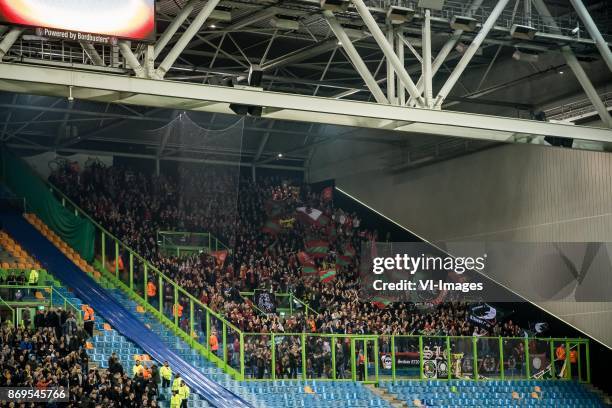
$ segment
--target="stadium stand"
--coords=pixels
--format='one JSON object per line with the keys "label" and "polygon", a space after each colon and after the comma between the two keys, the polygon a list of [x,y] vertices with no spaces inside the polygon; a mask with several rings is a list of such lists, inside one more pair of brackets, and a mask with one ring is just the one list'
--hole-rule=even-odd
{"label": "stadium stand", "polygon": [[[167,256],[161,253],[152,234],[160,225],[153,225],[147,236],[142,228],[160,213],[132,211],[124,205],[108,208],[97,214],[102,220],[107,210],[113,215],[115,232],[146,252],[156,264],[149,267],[152,274],[158,267],[177,281],[162,282],[145,304],[131,288],[141,284],[143,296],[150,281],[139,275],[144,270],[134,267],[134,254],[117,245],[108,247],[120,257],[103,256],[90,264],[34,214],[4,214],[0,217],[5,230],[13,234],[15,240],[4,233],[1,238],[15,248],[20,245],[36,256],[30,258],[22,248],[18,253],[32,260],[36,259],[63,282],[70,284],[72,293],[60,286],[55,289],[78,308],[86,302],[96,309],[95,331],[85,346],[88,358],[102,370],[129,370],[137,359],[147,366],[169,360],[193,390],[189,399],[189,407],[221,406],[232,397],[216,394],[223,390],[256,407],[401,406],[551,406],[549,396],[570,406],[583,407],[602,406],[598,397],[574,381],[549,382],[494,380],[476,382],[463,380],[431,381],[386,380],[371,356],[363,362],[373,371],[376,366],[376,381],[370,381],[366,369],[365,378],[361,378],[361,359],[349,356],[358,350],[368,353],[367,340],[350,339],[353,334],[384,333],[376,347],[385,353],[401,350],[388,341],[395,334],[470,336],[518,336],[524,330],[510,320],[499,322],[486,331],[467,322],[468,304],[446,303],[425,311],[403,304],[355,304],[355,276],[350,273],[358,255],[343,248],[360,248],[361,240],[375,237],[377,232],[359,229],[359,217],[333,207],[333,202],[301,185],[309,202],[298,201],[288,186],[268,179],[262,187],[243,180],[249,197],[246,205],[260,210],[252,219],[234,221],[244,227],[234,238],[223,228],[213,232],[245,245],[220,262],[216,254],[206,252],[180,257]],[[240,290],[262,289],[277,291],[284,290],[299,293],[312,309],[310,316],[300,312],[285,317],[262,313],[257,306],[244,298]],[[305,221],[294,221],[281,233],[263,228],[274,209],[274,197],[293,208],[298,205],[324,209],[333,227],[322,229]],[[312,234],[330,239],[329,247],[347,255],[346,267],[339,266],[329,283],[318,275],[308,277],[307,268],[323,269],[340,260],[334,252],[314,258],[312,264],[301,260],[297,254],[309,253]],[[87,197],[83,192],[92,189],[85,184],[82,191],[71,197],[94,209],[97,204],[126,203],[115,198],[106,201]],[[147,395],[147,403],[167,406],[170,395],[161,390],[160,398]],[[263,247],[275,241],[282,249],[270,252],[252,245],[260,239]],[[181,213],[168,202],[164,214]],[[164,226],[185,225],[184,220],[174,219]],[[184,291],[184,296],[172,296],[167,288]],[[213,348],[210,335],[218,336],[219,349]],[[160,196],[142,197],[144,202],[156,202]],[[132,194],[126,185],[114,190]],[[372,389],[357,379],[377,384]],[[88,170],[115,172],[119,170],[98,168]],[[184,316],[177,313],[179,304],[186,311]],[[79,187],[78,183],[64,181],[66,186]],[[121,179],[128,173],[114,173]],[[202,302],[194,309],[194,299]],[[114,177],[98,176],[101,181]]]}

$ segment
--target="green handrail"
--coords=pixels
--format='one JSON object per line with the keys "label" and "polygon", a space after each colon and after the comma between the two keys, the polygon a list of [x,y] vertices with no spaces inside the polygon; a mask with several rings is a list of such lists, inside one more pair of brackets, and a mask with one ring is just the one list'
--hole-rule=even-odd
{"label": "green handrail", "polygon": [[[534,341],[544,342],[546,346],[565,343],[567,350],[583,348],[581,353],[577,353],[576,376],[580,382],[590,383],[589,350],[589,339],[503,337],[449,336],[402,335],[374,335],[311,333],[246,333],[243,357],[249,362],[243,379],[251,381],[276,379],[289,377],[286,370],[279,378],[275,369],[279,360],[288,356],[279,354],[284,339],[292,339],[288,344],[298,344],[301,361],[296,368],[297,376],[289,379],[311,379],[335,381],[340,380],[356,380],[364,373],[363,381],[376,383],[383,379],[434,379],[445,380],[460,379],[478,381],[497,379],[543,379],[541,374],[549,372],[554,365],[554,357],[550,356],[548,365],[542,365],[537,373],[530,373],[529,348],[523,349],[524,364],[520,367],[508,365],[510,373],[505,370],[504,341],[514,340],[518,344],[524,342],[528,345]],[[319,349],[319,372],[313,366],[315,359],[307,359],[316,351],[310,350],[309,344],[318,339],[325,339],[331,346],[331,350],[322,356]],[[263,376],[257,370],[249,356],[262,351],[271,358],[263,366],[270,368]],[[350,345],[350,355],[336,361],[336,344],[343,341]],[[566,376],[563,380],[571,379],[572,369],[568,351],[566,355]],[[358,365],[357,351],[362,349],[366,360],[364,365]],[[541,363],[548,352],[544,351],[534,356]],[[416,353],[417,357],[405,357],[404,352]],[[380,344],[386,344],[392,346],[384,351]],[[286,359],[281,366],[288,370]],[[468,359],[468,366],[460,364]],[[548,380],[557,380],[549,374]],[[586,359],[586,371],[581,370],[584,365]],[[463,367],[471,367],[463,373]]]}
{"label": "green handrail", "polygon": [[[308,317],[309,314],[314,314],[316,317],[319,313],[311,307],[306,303],[297,297],[291,292],[284,293],[280,292],[275,292],[275,296],[277,299],[282,298],[288,298],[289,306],[288,308],[281,307],[276,309],[286,310],[289,309],[291,314],[293,314],[293,301],[301,304],[305,312],[305,316]],[[253,291],[241,291],[240,294],[243,298],[249,298],[254,296],[255,292]],[[254,304],[253,305],[256,309],[262,313],[260,309]]]}
{"label": "green handrail", "polygon": [[[244,333],[219,314],[211,309],[185,290],[99,224],[84,212],[58,189],[50,183],[47,182],[51,189],[61,197],[63,203],[69,203],[74,209],[76,214],[80,214],[90,220],[101,232],[102,244],[102,261],[98,268],[106,276],[134,298],[140,304],[153,313],[166,325],[173,328],[177,334],[186,339],[190,344],[237,378],[246,379],[247,366],[245,344],[252,336],[284,337],[296,336],[302,340],[302,376],[306,376],[308,369],[306,359],[307,351],[305,345],[305,339],[312,336],[321,337],[329,337],[333,339],[334,345],[336,340],[349,338],[351,342],[351,349],[355,351],[355,342],[377,339],[377,335],[348,335],[304,333]],[[174,322],[167,318],[161,311],[163,298],[162,289],[164,280],[174,288],[174,306],[178,305],[178,297],[179,293],[188,299],[190,303],[190,335],[185,334],[178,324],[178,320],[176,316]],[[153,271],[157,274],[159,282],[159,311],[147,302],[146,288],[144,288],[144,298],[133,290],[133,264],[134,258],[142,263],[145,269],[145,286],[147,282],[147,272]],[[106,257],[105,248],[106,236],[114,242],[116,258],[120,247],[127,251],[130,257],[130,287],[118,278],[118,269],[116,265],[114,274],[107,270],[105,263]],[[445,339],[450,336],[386,335],[394,346],[390,353],[395,360],[398,339],[407,338],[417,339],[420,359],[419,378],[425,378],[424,362],[423,341],[428,339],[439,338]],[[206,312],[206,344],[202,345],[194,341],[192,337],[194,322],[194,304]],[[211,334],[211,318],[217,318],[222,325],[223,355],[219,357],[211,351],[208,341]],[[239,368],[229,367],[226,334],[228,329],[233,330],[240,339],[239,362]],[[589,354],[589,341],[584,339],[562,339],[558,338],[542,339],[537,340],[560,341],[585,345],[587,357]],[[527,346],[532,339],[522,337],[516,338],[507,338],[497,337],[499,344],[497,349],[502,351],[500,361],[504,361],[502,341],[509,340],[524,341]],[[478,340],[470,336],[463,336],[474,346],[473,355],[476,362],[479,354],[477,348]],[[529,365],[529,349],[525,347],[525,363],[526,378],[532,378]],[[374,363],[375,382],[379,381],[378,356],[374,356]],[[354,353],[351,353],[350,360],[353,377],[357,366]],[[270,352],[271,358],[275,360],[270,362],[272,367],[276,366],[276,352]],[[397,378],[397,368],[395,362],[392,366],[392,378]],[[590,381],[589,362],[587,358],[587,381]],[[298,299],[304,306],[316,313],[306,304]],[[506,373],[501,368],[500,374],[503,378]],[[461,336],[455,336],[451,338],[460,340]],[[277,373],[272,372],[273,379]],[[335,369],[333,375],[335,380],[336,375]],[[474,368],[475,375],[480,378]],[[270,342],[270,347],[276,343]]]}
{"label": "green handrail", "polygon": [[0,304],[3,305],[8,308],[11,313],[12,316],[11,321],[13,326],[15,326],[17,322],[16,321],[16,310],[12,307],[6,302],[4,300],[1,296],[0,298]]}
{"label": "green handrail", "polygon": [[44,297],[44,303],[50,306],[54,306],[53,297],[63,300],[64,309],[68,310],[72,309],[78,322],[82,322],[83,316],[83,311],[81,310],[52,286],[40,285],[0,285],[0,289],[5,289],[16,290],[21,289],[33,291],[38,291],[45,292],[50,294],[49,298]]}

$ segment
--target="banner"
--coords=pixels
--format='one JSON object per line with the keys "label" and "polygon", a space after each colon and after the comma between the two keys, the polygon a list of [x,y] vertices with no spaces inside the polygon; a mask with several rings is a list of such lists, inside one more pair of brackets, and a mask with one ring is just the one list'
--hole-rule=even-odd
{"label": "banner", "polygon": [[468,313],[468,320],[478,326],[487,330],[492,329],[496,322],[503,317],[504,312],[486,303],[481,304],[476,304],[469,306]]}
{"label": "banner", "polygon": [[274,293],[266,291],[260,290],[255,290],[253,299],[256,306],[263,312],[267,314],[271,314],[276,313],[276,298]]}
{"label": "banner", "polygon": [[155,0],[61,0],[0,0],[0,22],[8,24],[33,27],[38,29],[40,35],[52,38],[59,38],[74,41],[98,42],[111,44],[120,38],[143,41],[153,41],[155,37]]}

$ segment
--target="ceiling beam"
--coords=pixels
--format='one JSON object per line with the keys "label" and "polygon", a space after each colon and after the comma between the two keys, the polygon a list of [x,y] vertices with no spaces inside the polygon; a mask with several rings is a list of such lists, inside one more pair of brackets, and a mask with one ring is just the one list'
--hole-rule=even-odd
{"label": "ceiling beam", "polygon": [[325,123],[377,129],[389,127],[401,132],[446,135],[468,138],[512,142],[518,134],[531,134],[543,136],[553,136],[586,140],[612,142],[612,130],[537,121],[523,120],[459,112],[419,109],[353,101],[271,92],[253,88],[234,88],[128,77],[96,72],[87,72],[12,63],[0,64],[0,89],[28,93],[64,96],[68,86],[72,86],[81,99],[99,100],[105,92],[130,93],[135,96],[121,102],[168,109],[182,109],[183,105],[199,101],[216,103],[204,106],[200,110],[230,113],[229,103],[260,106],[264,107],[262,117],[312,123]]}

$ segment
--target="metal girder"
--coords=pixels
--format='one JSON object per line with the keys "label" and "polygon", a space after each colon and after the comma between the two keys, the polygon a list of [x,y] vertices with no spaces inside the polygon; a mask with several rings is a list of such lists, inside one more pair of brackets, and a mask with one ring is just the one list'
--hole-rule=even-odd
{"label": "metal girder", "polygon": [[468,48],[459,62],[439,92],[436,98],[435,106],[440,108],[443,102],[459,79],[465,69],[471,60],[498,18],[506,6],[509,0],[499,0],[495,7]]}
{"label": "metal girder", "polygon": [[600,52],[609,70],[612,71],[612,53],[607,43],[600,32],[588,11],[581,0],[570,0],[577,13],[584,24],[591,37],[595,42],[596,46]]}
{"label": "metal girder", "polygon": [[[569,45],[561,45],[561,53],[584,90],[587,96],[597,111],[602,121],[608,128],[612,128],[612,118],[591,82],[573,52]],[[560,30],[543,0],[533,0],[533,3],[541,17],[546,23],[552,27],[555,32],[560,32]]]}
{"label": "metal girder", "polygon": [[351,0],[375,40],[381,49],[385,56],[390,62],[397,75],[399,81],[402,83],[412,97],[413,96],[421,105],[425,104],[414,83],[407,72],[404,66],[404,61],[400,61],[396,54],[392,46],[387,40],[377,23],[371,14],[368,8],[362,0]]}
{"label": "metal girder", "polygon": [[269,61],[265,64],[261,66],[262,70],[267,71],[287,65],[296,62],[302,61],[335,49],[338,45],[338,39],[333,38],[322,42],[310,45],[300,49],[291,52],[282,56]]}
{"label": "metal girder", "polygon": [[229,103],[260,106],[264,107],[262,117],[266,118],[341,125],[379,129],[385,127],[408,133],[448,135],[467,138],[501,141],[514,141],[516,136],[527,134],[561,137],[606,142],[612,142],[612,130],[606,129],[490,116],[458,112],[420,109],[344,100],[272,92],[249,88],[234,88],[129,77],[96,72],[88,72],[11,63],[0,64],[0,90],[25,93],[53,95],[65,97],[67,87],[72,85],[75,98],[106,101],[109,93],[129,93],[134,95],[121,103],[170,109],[183,109],[187,105],[202,101],[202,106],[195,110],[230,113]]}
{"label": "metal girder", "polygon": [[[129,153],[77,148],[60,148],[61,152],[74,153],[81,153],[89,155],[107,155],[121,157],[138,158],[143,159],[156,160],[156,156],[152,154]],[[246,167],[252,164],[246,163],[239,160],[235,161],[219,160],[202,159],[183,157],[162,157],[160,161],[184,162],[236,166]],[[48,151],[48,147],[37,145],[11,143],[7,143],[8,147],[18,149],[25,149],[37,151]],[[305,167],[267,164],[263,164],[258,167],[274,169],[298,171],[304,171]]]}
{"label": "metal girder", "polygon": [[137,58],[134,54],[131,49],[130,43],[125,41],[120,41],[118,44],[119,49],[129,67],[132,69],[137,77],[142,78],[146,77],[144,68],[140,63]]}
{"label": "metal girder", "polygon": [[424,79],[424,95],[425,105],[429,108],[433,108],[433,81],[431,41],[431,20],[430,11],[428,8],[425,12],[425,19],[423,23],[423,32],[422,36],[423,42],[422,74]]}
{"label": "metal girder", "polygon": [[[463,33],[463,30],[457,28],[451,35],[439,51],[432,65],[432,77],[435,76],[438,71],[453,49]],[[483,0],[474,0],[466,14],[470,18],[477,9],[481,6]],[[420,94],[424,91],[424,76],[422,72],[416,86]],[[414,106],[414,99],[411,97],[408,102],[411,106]]]}
{"label": "metal girder", "polygon": [[[235,31],[254,23],[271,17],[277,13],[278,9],[275,7],[271,7],[258,11],[224,28],[225,32]],[[224,33],[217,32],[195,40],[188,45],[187,49],[191,49],[201,44],[205,43],[205,40],[209,41],[222,35]]]}
{"label": "metal girder", "polygon": [[325,10],[323,14],[330,27],[340,42],[341,47],[345,50],[353,65],[365,82],[368,88],[378,103],[384,104],[388,104],[389,102],[378,84],[352,43],[348,36],[331,11]]}
{"label": "metal girder", "polygon": [[0,63],[3,58],[12,46],[17,40],[23,32],[23,28],[13,28],[9,33],[5,35],[3,39],[0,43]]}
{"label": "metal girder", "polygon": [[[395,51],[400,61],[405,61],[403,35],[403,30],[400,26],[396,31],[394,38],[395,40]],[[399,81],[396,81],[396,88],[397,86],[396,95],[400,106],[404,106],[406,103],[406,98],[405,89]]]}
{"label": "metal girder", "polygon": [[184,22],[194,10],[195,6],[200,0],[190,0],[171,22],[170,24],[159,38],[154,47],[154,54],[155,58],[157,58]]}
{"label": "metal girder", "polygon": [[168,71],[198,32],[218,4],[220,0],[208,0],[204,6],[168,53],[156,70],[154,76],[158,79],[162,79]]}
{"label": "metal girder", "polygon": [[[386,79],[387,92],[387,96],[390,103],[395,105],[397,104],[396,91],[396,83],[395,72],[389,60],[386,59],[387,64],[386,67],[387,81]],[[392,25],[388,25],[387,30],[387,40],[393,48],[395,35],[394,34],[394,29]]]}
{"label": "metal girder", "polygon": [[[46,113],[49,111],[47,110],[43,110],[27,122],[25,123],[16,130],[6,135],[3,140],[6,141],[10,139],[12,137],[18,134],[28,127],[30,125],[35,122]],[[58,99],[49,107],[52,108],[56,105],[62,100]]]}
{"label": "metal girder", "polygon": [[104,60],[103,59],[99,54],[92,43],[88,42],[80,41],[82,42],[79,42],[84,51],[93,63],[98,66],[105,66]]}

